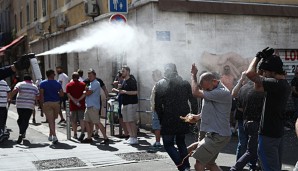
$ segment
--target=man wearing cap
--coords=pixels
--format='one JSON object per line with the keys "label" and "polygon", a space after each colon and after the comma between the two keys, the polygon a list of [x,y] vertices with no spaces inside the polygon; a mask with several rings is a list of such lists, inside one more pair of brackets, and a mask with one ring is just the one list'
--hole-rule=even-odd
{"label": "man wearing cap", "polygon": [[[93,124],[98,125],[98,126],[101,131],[103,135],[104,139],[101,143],[105,144],[109,141],[106,135],[105,129],[103,125],[100,123],[100,119],[98,114],[100,109],[100,84],[96,79],[96,73],[94,69],[90,68],[88,71],[88,79],[90,80],[90,84],[86,87],[86,91],[84,93],[86,97],[85,104],[86,102],[86,109],[84,115],[85,126],[87,133],[88,137],[80,142],[83,143],[92,143],[93,141],[91,137],[92,135],[93,128]],[[82,97],[77,100],[79,101],[85,96],[82,96]]]}
{"label": "man wearing cap", "polygon": [[[263,171],[280,171],[282,166],[282,157],[281,159],[282,151],[282,144],[284,132],[284,117],[286,105],[291,91],[291,88],[287,81],[285,77],[285,73],[283,69],[283,63],[279,56],[273,55],[274,51],[272,48],[267,48],[257,53],[256,57],[252,60],[246,73],[247,77],[254,82],[256,87],[260,87],[263,88],[266,94],[264,102],[260,124],[259,134],[258,141],[258,153],[261,163]],[[258,63],[262,58],[263,60],[262,68],[264,73],[264,77],[257,74],[256,69]]]}
{"label": "man wearing cap", "polygon": [[[177,167],[179,171],[187,171],[190,169],[190,165],[188,157],[187,147],[185,141],[185,134],[189,133],[189,124],[180,119],[180,117],[184,117],[190,113],[198,113],[198,104],[196,98],[194,98],[191,91],[191,87],[188,81],[182,79],[178,74],[176,67],[176,65],[172,63],[169,63],[164,66],[164,77],[156,83],[155,96],[155,110],[157,114],[160,121],[161,129],[161,133],[163,141],[164,147],[168,154],[171,158]],[[189,103],[192,105],[190,109]],[[178,149],[174,146],[177,145]]]}

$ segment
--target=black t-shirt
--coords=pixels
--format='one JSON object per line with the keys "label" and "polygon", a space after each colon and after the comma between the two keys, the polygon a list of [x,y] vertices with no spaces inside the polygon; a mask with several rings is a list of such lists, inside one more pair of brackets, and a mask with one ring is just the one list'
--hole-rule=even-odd
{"label": "black t-shirt", "polygon": [[[295,87],[295,88],[298,93],[298,78],[294,77],[291,82],[291,86],[294,87]],[[298,98],[298,95],[297,95],[293,92],[292,91],[292,96]]]}
{"label": "black t-shirt", "polygon": [[241,94],[244,96],[243,99],[243,119],[249,121],[255,121],[259,122],[260,120],[264,102],[264,92],[260,92],[255,90],[254,87],[254,83],[250,81],[245,85],[243,87],[245,90],[245,94]]}
{"label": "black t-shirt", "polygon": [[[100,84],[101,87],[105,86],[104,82],[99,78],[96,78],[96,79]],[[86,85],[87,86],[89,86],[90,82],[90,80],[88,78],[83,81]]]}
{"label": "black t-shirt", "polygon": [[[130,78],[129,79],[124,81],[122,84],[122,89],[128,91],[137,91],[137,83],[134,77],[130,76]],[[131,95],[123,94],[122,97],[122,104],[124,105],[133,104],[137,104],[138,102],[138,96],[136,95]]]}
{"label": "black t-shirt", "polygon": [[291,88],[288,82],[284,79],[278,80],[274,78],[263,78],[263,85],[265,93],[265,100],[264,107],[262,113],[260,125],[260,132],[259,130],[260,135],[262,135],[274,138],[280,138],[284,133],[284,117],[286,106],[291,90]]}

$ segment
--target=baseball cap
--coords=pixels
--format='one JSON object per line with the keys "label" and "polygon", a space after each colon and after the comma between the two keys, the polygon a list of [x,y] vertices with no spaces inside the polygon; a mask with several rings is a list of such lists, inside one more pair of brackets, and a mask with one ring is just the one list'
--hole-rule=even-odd
{"label": "baseball cap", "polygon": [[264,60],[261,64],[259,68],[263,70],[264,70],[280,73],[284,72],[283,67],[283,63],[280,57],[276,55],[273,55],[269,57]]}

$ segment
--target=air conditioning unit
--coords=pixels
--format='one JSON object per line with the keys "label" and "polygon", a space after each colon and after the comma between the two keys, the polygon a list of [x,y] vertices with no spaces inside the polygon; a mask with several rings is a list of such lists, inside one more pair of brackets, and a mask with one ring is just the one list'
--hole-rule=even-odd
{"label": "air conditioning unit", "polygon": [[56,18],[56,24],[57,28],[66,28],[67,26],[67,19],[65,14],[63,13],[59,14]]}
{"label": "air conditioning unit", "polygon": [[42,35],[44,31],[43,28],[42,23],[40,22],[36,22],[35,25],[35,34],[38,35]]}
{"label": "air conditioning unit", "polygon": [[85,14],[88,16],[94,17],[99,16],[100,12],[99,6],[96,0],[86,0],[84,1],[85,9]]}

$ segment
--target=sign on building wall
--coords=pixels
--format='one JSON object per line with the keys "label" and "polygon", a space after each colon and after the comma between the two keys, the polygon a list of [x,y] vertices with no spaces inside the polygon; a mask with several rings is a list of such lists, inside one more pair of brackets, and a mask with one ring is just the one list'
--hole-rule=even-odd
{"label": "sign on building wall", "polygon": [[170,31],[156,31],[156,40],[159,41],[171,41],[171,38]]}
{"label": "sign on building wall", "polygon": [[112,13],[128,13],[128,4],[127,0],[109,0],[109,12]]}
{"label": "sign on building wall", "polygon": [[276,54],[279,55],[282,60],[284,65],[284,69],[287,73],[288,78],[289,77],[293,77],[296,69],[298,68],[298,49],[276,49]]}

